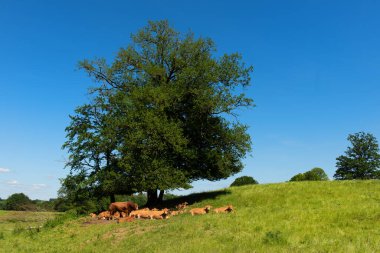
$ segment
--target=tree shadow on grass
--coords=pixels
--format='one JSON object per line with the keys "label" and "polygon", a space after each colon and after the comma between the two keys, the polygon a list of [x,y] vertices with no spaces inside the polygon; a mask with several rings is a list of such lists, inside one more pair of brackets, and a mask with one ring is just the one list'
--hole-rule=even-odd
{"label": "tree shadow on grass", "polygon": [[186,202],[190,205],[194,204],[194,203],[209,199],[215,199],[219,196],[227,195],[232,193],[228,190],[218,190],[218,191],[195,193],[185,196],[180,196],[170,199],[162,201],[164,202],[160,205],[161,209],[162,207],[171,208],[175,208],[176,205]]}

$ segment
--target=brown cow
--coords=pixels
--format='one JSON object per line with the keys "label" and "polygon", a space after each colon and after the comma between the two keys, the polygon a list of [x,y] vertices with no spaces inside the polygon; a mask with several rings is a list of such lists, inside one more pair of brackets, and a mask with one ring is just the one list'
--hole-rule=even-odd
{"label": "brown cow", "polygon": [[155,210],[150,211],[149,216],[150,214],[150,219],[168,219],[170,217],[169,214],[169,209],[165,208],[162,210]]}
{"label": "brown cow", "polygon": [[180,204],[179,204],[176,206],[177,210],[181,210],[186,208],[188,204],[188,202],[184,202]]}
{"label": "brown cow", "polygon": [[119,219],[121,216],[120,212],[116,211],[113,215],[112,218],[115,219]]}
{"label": "brown cow", "polygon": [[150,209],[138,210],[133,211],[130,213],[130,217],[134,217],[140,219],[140,218],[155,219],[165,219],[169,218],[169,209],[166,208],[162,210],[148,210]]}
{"label": "brown cow", "polygon": [[232,205],[226,205],[228,206],[217,208],[216,207],[213,211],[216,213],[229,213],[233,211],[234,210]]}
{"label": "brown cow", "polygon": [[96,218],[98,216],[94,213],[90,213],[90,217],[92,218]]}
{"label": "brown cow", "polygon": [[181,211],[170,211],[170,215],[175,216],[181,213],[179,212]]}
{"label": "brown cow", "polygon": [[117,223],[132,222],[134,222],[132,221],[136,218],[132,217],[124,217],[126,218],[122,218],[118,219]]}
{"label": "brown cow", "polygon": [[130,212],[134,210],[138,210],[138,205],[135,203],[129,201],[127,202],[115,202],[110,204],[109,206],[109,210],[112,216],[116,211],[123,212],[124,212],[128,214],[128,216]]}
{"label": "brown cow", "polygon": [[108,219],[107,220],[111,219],[111,215],[109,211],[104,211],[98,214],[98,219],[102,219],[104,220]]}
{"label": "brown cow", "polygon": [[190,210],[190,212],[192,216],[197,215],[207,214],[211,209],[211,207],[212,206],[208,205],[202,208],[195,208]]}

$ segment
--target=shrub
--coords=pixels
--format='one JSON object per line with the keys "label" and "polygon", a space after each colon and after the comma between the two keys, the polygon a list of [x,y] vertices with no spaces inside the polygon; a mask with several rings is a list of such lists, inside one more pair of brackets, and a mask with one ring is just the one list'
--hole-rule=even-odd
{"label": "shrub", "polygon": [[253,177],[247,176],[243,176],[235,179],[235,181],[229,186],[240,186],[254,184],[258,184],[258,183]]}
{"label": "shrub", "polygon": [[327,175],[322,168],[313,168],[313,169],[304,173],[300,173],[294,176],[289,180],[292,181],[325,181],[329,180],[328,176]]}
{"label": "shrub", "polygon": [[34,203],[30,200],[28,196],[27,196],[23,193],[15,193],[8,197],[5,204],[5,209],[7,210],[26,211],[31,211],[36,209],[36,207]]}

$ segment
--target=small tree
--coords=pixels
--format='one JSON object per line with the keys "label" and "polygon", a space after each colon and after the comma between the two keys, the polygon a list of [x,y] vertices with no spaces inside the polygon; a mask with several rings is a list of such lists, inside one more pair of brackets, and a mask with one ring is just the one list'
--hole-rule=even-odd
{"label": "small tree", "polygon": [[33,210],[36,208],[35,207],[31,200],[30,200],[28,196],[27,196],[23,193],[15,193],[8,197],[7,201],[6,199],[5,209],[8,210],[25,211],[29,210]]}
{"label": "small tree", "polygon": [[294,176],[289,180],[291,181],[325,181],[329,180],[329,179],[327,175],[324,171],[323,169],[316,167],[311,170],[304,173],[300,173]]}
{"label": "small tree", "polygon": [[235,179],[235,181],[229,186],[240,186],[254,184],[258,184],[258,180],[257,182],[253,177],[247,176],[243,176]]}
{"label": "small tree", "polygon": [[347,139],[351,142],[352,147],[348,147],[344,155],[338,157],[336,165],[337,169],[334,178],[338,180],[366,179],[380,179],[380,159],[379,148],[378,143],[376,139],[373,135],[369,133],[359,132],[360,133],[350,134]]}

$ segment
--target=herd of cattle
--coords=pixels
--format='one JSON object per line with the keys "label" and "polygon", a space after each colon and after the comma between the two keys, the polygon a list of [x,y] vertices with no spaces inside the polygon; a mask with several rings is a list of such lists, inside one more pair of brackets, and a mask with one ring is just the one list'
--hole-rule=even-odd
{"label": "herd of cattle", "polygon": [[[210,212],[212,207],[210,205],[200,208],[195,208],[188,210],[187,205],[189,203],[185,202],[176,206],[175,210],[164,208],[160,210],[155,208],[153,209],[146,208],[142,209],[138,209],[138,204],[131,202],[114,202],[109,205],[109,210],[98,213],[100,214],[91,213],[90,216],[95,219],[104,220],[117,220],[118,223],[126,222],[130,222],[136,219],[167,219],[171,216],[173,216],[185,213],[189,213],[193,216],[206,214]],[[232,205],[228,205],[226,206],[213,209],[214,213],[229,213],[234,210]]]}

